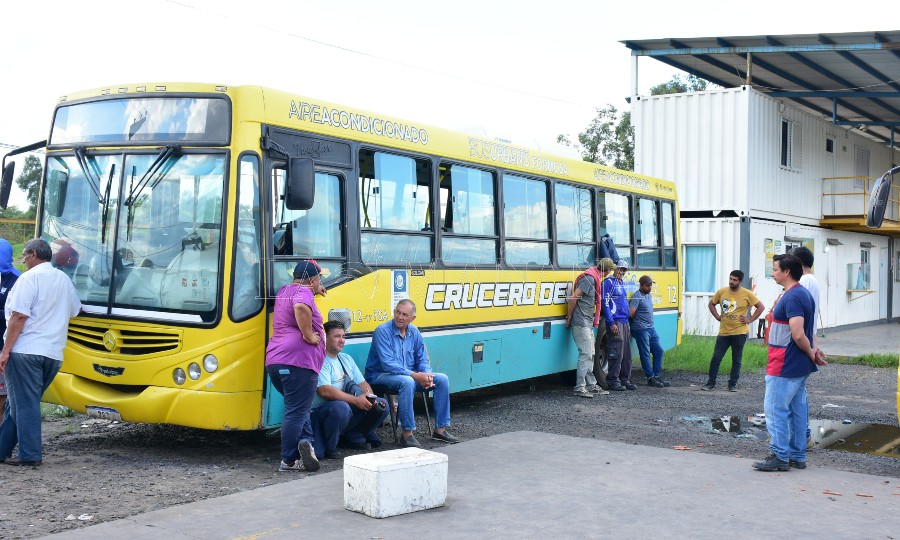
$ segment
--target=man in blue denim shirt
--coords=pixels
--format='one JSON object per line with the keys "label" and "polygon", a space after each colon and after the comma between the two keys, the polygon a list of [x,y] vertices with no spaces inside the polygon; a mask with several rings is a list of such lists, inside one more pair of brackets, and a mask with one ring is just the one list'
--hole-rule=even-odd
{"label": "man in blue denim shirt", "polygon": [[421,447],[412,432],[416,429],[413,408],[414,393],[429,389],[433,390],[436,428],[432,435],[432,439],[455,444],[460,440],[444,429],[450,425],[449,380],[445,374],[432,372],[423,339],[417,328],[410,323],[415,319],[416,307],[410,299],[399,301],[394,311],[394,319],[380,325],[374,332],[365,370],[365,379],[374,385],[382,385],[398,393],[398,405],[403,445],[409,447]]}

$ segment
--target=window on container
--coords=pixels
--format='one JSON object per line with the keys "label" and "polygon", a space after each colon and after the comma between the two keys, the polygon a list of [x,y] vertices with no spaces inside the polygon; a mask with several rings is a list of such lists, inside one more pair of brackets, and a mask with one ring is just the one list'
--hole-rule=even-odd
{"label": "window on container", "polygon": [[670,202],[661,202],[662,220],[662,238],[664,266],[667,268],[674,268],[677,266],[676,262],[675,239],[675,232],[677,229],[677,223],[674,208],[674,204]]}
{"label": "window on container", "polygon": [[442,230],[441,247],[442,258],[445,263],[453,265],[492,265],[497,263],[496,194],[495,173],[455,164],[445,163],[441,167],[440,176],[441,226]]}
{"label": "window on container", "polygon": [[558,183],[555,186],[555,208],[557,239],[557,259],[559,267],[568,268],[586,268],[594,263],[596,259],[596,251],[593,198],[591,190],[564,184]]}
{"label": "window on container", "polygon": [[684,273],[685,285],[684,290],[688,293],[713,293],[717,290],[716,283],[716,270],[717,266],[715,245],[688,245],[683,247]]}
{"label": "window on container", "polygon": [[510,175],[505,175],[503,179],[503,191],[504,203],[503,207],[505,231],[504,258],[507,264],[519,266],[544,266],[550,264],[550,245],[547,183],[543,181]]}
{"label": "window on container", "polygon": [[781,167],[795,171],[801,170],[801,149],[802,145],[801,126],[795,122],[786,118],[781,118],[781,130],[779,139],[780,145],[780,163]]}
{"label": "window on container", "polygon": [[649,199],[637,198],[635,202],[635,214],[636,218],[635,231],[636,266],[640,268],[658,268],[662,267],[661,258],[661,238],[659,233],[658,214],[658,202]]}
{"label": "window on container", "polygon": [[868,180],[870,169],[870,151],[858,145],[854,145],[854,188],[859,190],[863,194],[869,191]]}
{"label": "window on container", "polygon": [[432,259],[432,220],[430,189],[431,165],[427,160],[363,149],[360,153],[360,168],[359,189],[362,261],[367,264],[380,265],[395,263],[429,263]]}
{"label": "window on container", "polygon": [[600,228],[601,236],[611,236],[619,258],[631,264],[634,262],[631,255],[632,238],[631,233],[631,207],[628,196],[614,193],[607,193],[601,192],[598,196],[598,214],[600,221]]}

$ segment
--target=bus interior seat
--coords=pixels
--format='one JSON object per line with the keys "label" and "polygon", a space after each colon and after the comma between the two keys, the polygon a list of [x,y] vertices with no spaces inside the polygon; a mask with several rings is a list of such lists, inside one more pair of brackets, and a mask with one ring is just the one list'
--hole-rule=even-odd
{"label": "bus interior seat", "polygon": [[161,282],[160,297],[161,307],[165,308],[194,311],[208,311],[214,306],[218,282],[218,270],[219,242],[213,242],[202,250],[196,249],[187,249],[175,256],[164,271]]}

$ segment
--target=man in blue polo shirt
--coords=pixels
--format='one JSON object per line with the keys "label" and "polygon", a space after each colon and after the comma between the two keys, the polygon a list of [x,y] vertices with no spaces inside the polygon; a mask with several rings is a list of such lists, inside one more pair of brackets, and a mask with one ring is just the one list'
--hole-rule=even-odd
{"label": "man in blue polo shirt", "polygon": [[432,439],[455,444],[460,440],[444,429],[450,425],[449,380],[445,374],[432,372],[426,349],[420,331],[410,323],[416,318],[416,305],[407,298],[399,301],[394,311],[394,319],[378,326],[374,332],[365,370],[365,379],[374,385],[382,385],[398,393],[398,409],[402,435],[402,445],[409,447],[422,447],[413,434],[416,428],[413,407],[414,394],[430,388],[433,392],[436,428],[431,435]]}
{"label": "man in blue polo shirt", "polygon": [[[660,388],[670,386],[670,383],[662,378],[662,366],[664,351],[661,345],[659,336],[654,327],[654,320],[652,288],[654,283],[650,275],[643,275],[639,280],[639,289],[633,293],[629,303],[631,320],[630,329],[638,348],[642,368],[648,380],[648,386]],[[653,359],[651,364],[651,354]]]}
{"label": "man in blue polo shirt", "polygon": [[802,275],[802,263],[796,256],[784,254],[774,256],[772,278],[786,290],[773,308],[773,322],[770,328],[764,407],[767,428],[771,439],[770,443],[771,453],[765,460],[753,463],[754,468],[761,471],[788,471],[792,468],[806,469],[806,436],[808,421],[808,406],[806,384],[808,376],[820,366],[826,365],[826,355],[814,345],[815,306],[812,295],[798,283]]}

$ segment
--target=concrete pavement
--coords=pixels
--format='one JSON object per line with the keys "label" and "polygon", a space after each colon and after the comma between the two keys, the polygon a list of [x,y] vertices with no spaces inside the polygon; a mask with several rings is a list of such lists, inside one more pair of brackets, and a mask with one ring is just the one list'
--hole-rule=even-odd
{"label": "concrete pavement", "polygon": [[821,469],[812,461],[806,470],[767,474],[752,470],[750,459],[722,456],[541,433],[521,431],[466,442],[441,449],[449,458],[448,496],[445,507],[378,520],[343,509],[343,471],[335,471],[250,491],[165,509],[53,535],[61,539],[128,538],[132,540],[150,539],[293,538],[493,538],[682,537],[718,539],[728,535],[739,538],[787,537],[796,538],[893,538],[900,529],[900,479]]}
{"label": "concrete pavement", "polygon": [[830,356],[842,356],[851,357],[866,353],[900,354],[900,323],[872,322],[862,324],[821,330],[818,338],[820,347]]}

